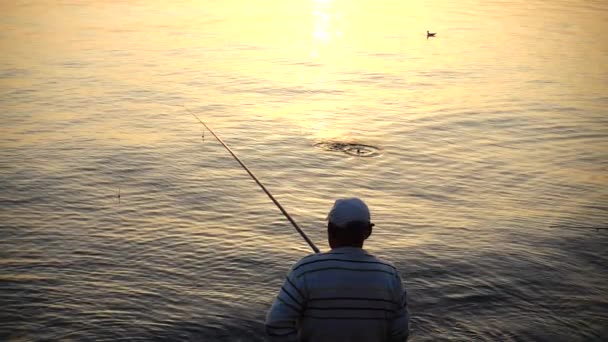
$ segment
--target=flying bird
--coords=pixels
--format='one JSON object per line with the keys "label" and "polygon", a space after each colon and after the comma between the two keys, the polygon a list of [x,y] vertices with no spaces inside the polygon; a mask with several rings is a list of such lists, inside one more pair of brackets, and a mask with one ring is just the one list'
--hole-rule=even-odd
{"label": "flying bird", "polygon": [[427,39],[430,37],[435,37],[436,35],[436,33],[432,33],[427,30]]}

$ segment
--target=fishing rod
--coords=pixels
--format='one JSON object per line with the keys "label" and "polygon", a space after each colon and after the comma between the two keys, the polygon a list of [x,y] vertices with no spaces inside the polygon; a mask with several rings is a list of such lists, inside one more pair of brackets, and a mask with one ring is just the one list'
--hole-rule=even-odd
{"label": "fishing rod", "polygon": [[235,159],[245,170],[262,189],[278,208],[294,227],[297,231],[313,250],[316,253],[320,253],[320,251],[316,246],[307,236],[303,231],[283,207],[266,188],[251,171],[238,157],[216,133],[208,126],[194,113],[187,108],[188,107],[182,106],[187,110],[219,141],[223,146]]}

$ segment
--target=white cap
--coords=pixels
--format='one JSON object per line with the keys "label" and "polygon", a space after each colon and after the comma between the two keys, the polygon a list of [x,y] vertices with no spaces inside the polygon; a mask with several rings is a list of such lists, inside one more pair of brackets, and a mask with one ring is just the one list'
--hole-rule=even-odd
{"label": "white cap", "polygon": [[328,221],[339,227],[345,227],[349,222],[358,221],[370,222],[371,218],[368,206],[359,198],[346,198],[336,200],[327,217]]}

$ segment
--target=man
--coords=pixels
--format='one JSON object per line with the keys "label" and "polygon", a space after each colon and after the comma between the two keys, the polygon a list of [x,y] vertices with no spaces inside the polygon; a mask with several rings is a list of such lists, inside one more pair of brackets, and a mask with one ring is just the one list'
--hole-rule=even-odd
{"label": "man", "polygon": [[406,291],[403,287],[399,274],[395,267],[371,255],[363,249],[363,242],[373,233],[370,212],[366,204],[358,198],[337,199],[328,216],[328,241],[331,248],[329,252],[309,255],[303,258],[293,266],[286,279],[266,318],[266,331],[271,341],[296,341],[319,342],[363,341],[367,342],[384,341],[406,341],[409,333],[409,322]]}

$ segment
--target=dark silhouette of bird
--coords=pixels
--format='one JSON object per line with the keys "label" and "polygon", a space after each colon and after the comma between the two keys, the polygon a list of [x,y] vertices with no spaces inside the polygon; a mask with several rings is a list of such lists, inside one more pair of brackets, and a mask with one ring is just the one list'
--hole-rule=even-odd
{"label": "dark silhouette of bird", "polygon": [[432,33],[427,30],[427,39],[430,37],[435,37],[436,35],[436,33]]}

